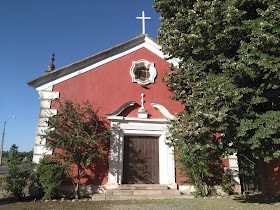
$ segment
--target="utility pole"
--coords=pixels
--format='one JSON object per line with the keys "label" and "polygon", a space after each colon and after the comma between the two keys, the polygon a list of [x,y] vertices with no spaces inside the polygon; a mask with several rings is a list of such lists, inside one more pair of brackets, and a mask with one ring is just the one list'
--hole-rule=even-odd
{"label": "utility pole", "polygon": [[3,147],[4,141],[5,129],[6,121],[4,121],[3,133],[2,138],[1,146],[0,157],[0,166],[2,166],[2,159]]}
{"label": "utility pole", "polygon": [[[2,166],[2,159],[3,147],[4,141],[5,131],[6,121],[4,121],[4,124],[2,138],[1,144],[0,159],[0,166]],[[15,116],[11,117],[14,119],[17,117]]]}

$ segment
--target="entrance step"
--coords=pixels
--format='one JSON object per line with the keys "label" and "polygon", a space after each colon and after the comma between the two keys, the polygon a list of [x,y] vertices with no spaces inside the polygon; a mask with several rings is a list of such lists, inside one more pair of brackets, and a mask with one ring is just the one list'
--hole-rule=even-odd
{"label": "entrance step", "polygon": [[110,189],[105,192],[102,196],[96,194],[92,196],[92,200],[138,200],[157,199],[179,199],[190,198],[194,197],[188,194],[181,194],[179,190],[175,189],[169,189],[166,185],[150,184],[133,184],[131,185],[121,185],[116,189]]}
{"label": "entrance step", "polygon": [[166,190],[169,188],[165,185],[155,184],[121,184],[123,185],[119,185],[118,190]]}
{"label": "entrance step", "polygon": [[134,196],[143,195],[181,195],[181,193],[176,189],[172,189],[168,190],[109,190],[107,191],[107,195],[136,195]]}

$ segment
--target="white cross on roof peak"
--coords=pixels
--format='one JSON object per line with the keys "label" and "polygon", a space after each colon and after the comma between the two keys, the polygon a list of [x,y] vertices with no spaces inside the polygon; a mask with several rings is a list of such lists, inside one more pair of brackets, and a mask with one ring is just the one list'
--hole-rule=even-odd
{"label": "white cross on roof peak", "polygon": [[142,12],[142,16],[140,17],[136,17],[136,19],[142,19],[142,33],[145,34],[145,20],[147,19],[151,19],[151,17],[145,17],[145,14],[143,10]]}

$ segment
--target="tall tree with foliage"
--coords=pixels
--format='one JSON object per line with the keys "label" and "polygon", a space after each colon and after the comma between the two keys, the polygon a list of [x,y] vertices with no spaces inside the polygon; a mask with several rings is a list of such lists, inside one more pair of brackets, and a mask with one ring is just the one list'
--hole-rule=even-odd
{"label": "tall tree with foliage", "polygon": [[[110,137],[110,132],[108,129],[107,123],[99,117],[97,111],[94,110],[88,101],[82,105],[73,102],[69,100],[66,100],[59,103],[58,114],[50,117],[48,121],[49,127],[42,137],[47,139],[46,147],[54,152],[54,156],[58,158],[62,163],[66,165],[68,169],[67,172],[71,179],[75,189],[75,198],[78,198],[79,194],[80,181],[83,176],[85,171],[95,158],[100,158],[103,154],[103,150],[102,146],[104,141]],[[75,172],[77,175],[74,176]]]}
{"label": "tall tree with foliage", "polygon": [[[245,153],[254,153],[256,158],[262,158],[268,162],[273,158],[280,158],[280,39],[280,5],[278,0],[214,0],[210,1],[196,0],[155,0],[154,6],[156,11],[161,14],[161,26],[158,32],[158,39],[163,48],[164,53],[171,58],[180,58],[179,67],[171,67],[170,73],[163,79],[174,94],[173,99],[179,101],[187,108],[178,114],[179,120],[172,123],[170,129],[172,144],[182,164],[185,160],[189,160],[185,167],[192,166],[191,160],[193,156],[202,158],[201,163],[205,175],[211,173],[209,166],[204,166],[208,159],[213,160],[222,154],[226,155],[234,152]],[[217,137],[216,133],[221,133],[222,137]],[[188,176],[193,175],[187,171]]]}

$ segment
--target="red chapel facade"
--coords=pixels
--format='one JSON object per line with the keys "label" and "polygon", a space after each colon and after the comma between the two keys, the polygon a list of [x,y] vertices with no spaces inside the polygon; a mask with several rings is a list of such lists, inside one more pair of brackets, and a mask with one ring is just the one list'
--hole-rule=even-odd
{"label": "red chapel facade", "polygon": [[[122,184],[130,183],[163,184],[175,189],[184,179],[177,176],[174,157],[172,149],[167,146],[168,124],[170,120],[176,119],[176,113],[185,108],[178,102],[170,99],[171,93],[161,79],[168,73],[170,64],[177,65],[177,59],[166,60],[159,44],[147,35],[141,34],[135,38],[104,51],[59,69],[47,71],[44,75],[28,82],[30,86],[36,88],[40,96],[40,109],[34,148],[33,162],[38,163],[43,156],[52,154],[52,152],[45,149],[46,140],[41,139],[41,135],[47,127],[46,118],[58,112],[55,100],[68,99],[81,104],[88,100],[95,109],[99,109],[99,115],[106,118],[111,127],[112,132],[110,142],[108,146],[108,163],[95,170],[95,174],[88,171],[88,175],[95,176],[101,171],[105,175],[101,178],[90,183],[97,186],[104,186],[108,189],[116,188]],[[238,171],[236,156],[232,156],[224,160],[225,167]],[[82,183],[87,184],[87,180],[83,178]]]}

